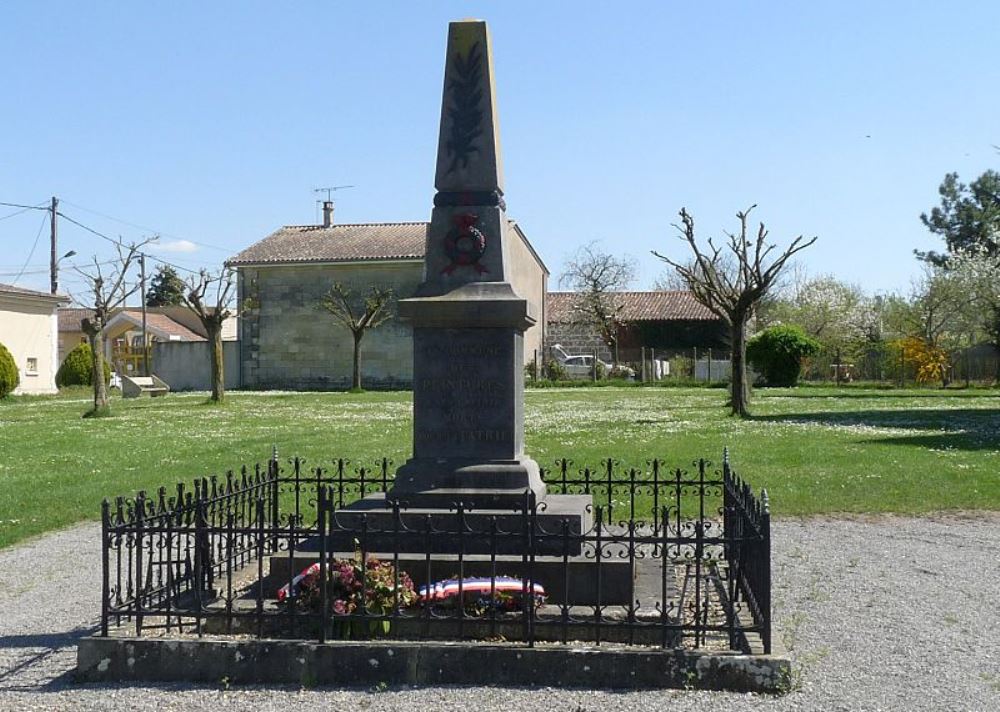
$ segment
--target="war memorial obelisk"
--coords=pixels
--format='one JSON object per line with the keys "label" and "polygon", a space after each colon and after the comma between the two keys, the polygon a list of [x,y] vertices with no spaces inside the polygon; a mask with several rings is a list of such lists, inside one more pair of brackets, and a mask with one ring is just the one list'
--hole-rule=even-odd
{"label": "war memorial obelisk", "polygon": [[511,287],[508,226],[505,210],[499,130],[489,31],[485,22],[467,20],[450,23],[435,180],[436,196],[426,243],[424,280],[413,298],[400,301],[399,312],[413,327],[414,436],[413,457],[399,469],[389,499],[420,507],[450,507],[458,501],[475,508],[522,506],[528,491],[540,502],[547,494],[536,462],[524,454],[523,402],[524,380],[523,334],[538,319],[532,307]]}
{"label": "war memorial obelisk", "polygon": [[[423,531],[429,520],[436,529],[453,529],[453,513],[461,506],[470,534],[463,545],[465,553],[491,553],[488,531],[491,520],[507,532],[523,530],[525,506],[536,505],[530,516],[540,531],[563,531],[574,537],[592,528],[591,496],[576,494],[547,495],[537,463],[524,453],[524,333],[537,319],[529,303],[515,292],[510,282],[509,234],[505,208],[489,34],[484,21],[466,20],[450,24],[435,185],[437,191],[426,241],[424,278],[413,297],[399,301],[400,316],[410,322],[413,332],[413,456],[397,470],[393,487],[386,493],[371,494],[335,512],[338,524],[358,527],[362,514],[375,534],[368,538],[369,552],[392,546],[398,551],[419,552],[429,545],[436,554],[449,554],[457,543],[441,537],[426,545],[421,537],[392,537],[393,530]],[[581,544],[551,540],[535,548],[538,553],[577,554]],[[516,538],[499,541],[492,553],[520,554],[524,542]],[[344,533],[329,540],[331,547],[350,547],[353,538]]]}

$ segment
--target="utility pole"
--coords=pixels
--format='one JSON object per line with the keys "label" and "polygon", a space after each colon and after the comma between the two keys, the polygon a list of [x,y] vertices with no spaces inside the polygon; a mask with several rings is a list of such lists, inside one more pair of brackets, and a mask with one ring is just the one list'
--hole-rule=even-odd
{"label": "utility pole", "polygon": [[56,294],[58,290],[58,267],[57,244],[57,216],[58,200],[54,195],[51,199],[50,218],[50,280],[51,294]]}
{"label": "utility pole", "polygon": [[146,271],[145,254],[140,252],[140,278],[141,284],[140,288],[142,327],[143,370],[143,376],[149,376],[148,359],[147,328],[146,282]]}

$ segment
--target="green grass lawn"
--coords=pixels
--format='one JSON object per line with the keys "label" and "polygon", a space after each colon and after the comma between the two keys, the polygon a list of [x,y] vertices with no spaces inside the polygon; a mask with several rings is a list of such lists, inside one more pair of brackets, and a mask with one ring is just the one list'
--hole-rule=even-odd
{"label": "green grass lawn", "polygon": [[[581,466],[610,457],[639,466],[656,456],[673,466],[685,466],[700,456],[719,462],[723,446],[730,446],[733,467],[756,487],[767,487],[777,516],[838,512],[918,512],[956,508],[1000,510],[1000,404],[995,391],[876,390],[817,388],[757,390],[752,420],[728,418],[722,406],[726,392],[713,388],[607,388],[533,389],[526,393],[526,450],[545,466],[564,456]],[[101,498],[172,484],[267,459],[273,442],[283,456],[298,454],[314,464],[344,456],[357,463],[373,463],[383,455],[401,464],[410,452],[411,393],[230,393],[224,407],[205,405],[205,394],[172,394],[166,398],[113,401],[114,418],[81,419],[89,404],[86,390],[55,397],[12,398],[0,402],[0,548],[39,533],[98,516]]]}

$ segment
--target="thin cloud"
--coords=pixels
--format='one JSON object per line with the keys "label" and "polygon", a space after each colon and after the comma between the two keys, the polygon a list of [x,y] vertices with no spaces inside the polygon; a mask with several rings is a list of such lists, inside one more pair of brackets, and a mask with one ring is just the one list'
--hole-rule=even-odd
{"label": "thin cloud", "polygon": [[196,244],[188,240],[181,239],[165,242],[157,242],[150,246],[150,249],[157,252],[172,253],[190,253],[195,252],[199,249]]}

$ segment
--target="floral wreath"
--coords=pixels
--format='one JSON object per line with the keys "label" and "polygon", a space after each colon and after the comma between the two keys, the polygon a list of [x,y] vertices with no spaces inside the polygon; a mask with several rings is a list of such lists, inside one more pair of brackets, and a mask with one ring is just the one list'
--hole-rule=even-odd
{"label": "floral wreath", "polygon": [[453,216],[454,225],[445,236],[444,247],[445,253],[451,261],[441,272],[449,275],[461,266],[472,266],[480,275],[489,271],[479,261],[485,252],[486,244],[486,237],[475,225],[478,220],[478,214],[458,214]]}

